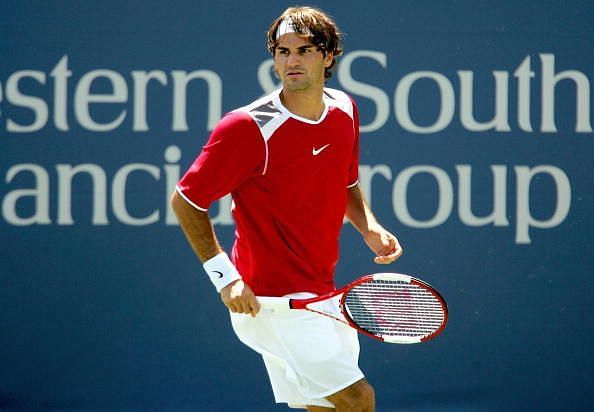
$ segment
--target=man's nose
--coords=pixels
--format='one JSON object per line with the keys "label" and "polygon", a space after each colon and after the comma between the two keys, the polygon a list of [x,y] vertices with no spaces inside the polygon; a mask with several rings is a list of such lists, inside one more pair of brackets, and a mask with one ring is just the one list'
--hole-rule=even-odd
{"label": "man's nose", "polygon": [[287,65],[291,66],[292,67],[298,65],[300,62],[300,56],[296,53],[290,53],[287,60]]}

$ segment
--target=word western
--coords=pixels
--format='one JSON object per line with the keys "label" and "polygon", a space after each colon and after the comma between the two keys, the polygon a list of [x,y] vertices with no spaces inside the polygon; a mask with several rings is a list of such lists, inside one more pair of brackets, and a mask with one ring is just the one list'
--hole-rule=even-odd
{"label": "word western", "polygon": [[[374,79],[356,79],[353,74],[358,63],[379,65],[382,70],[388,69],[388,56],[384,52],[369,50],[356,50],[342,56],[337,72],[337,80],[341,88],[355,97],[371,101],[373,109],[362,118],[361,129],[362,133],[378,131],[389,122],[391,102],[395,119],[399,127],[414,134],[428,134],[441,132],[451,125],[457,111],[461,127],[470,132],[509,132],[515,128],[524,132],[558,132],[555,117],[557,107],[570,105],[575,108],[575,133],[591,133],[590,108],[590,80],[585,73],[574,69],[557,71],[555,54],[543,53],[539,55],[540,70],[536,72],[534,59],[528,54],[514,71],[493,70],[492,101],[483,101],[475,95],[474,78],[485,74],[466,70],[457,70],[457,79],[452,79],[440,72],[428,70],[410,72],[398,79],[394,88],[373,84]],[[0,81],[0,127],[10,133],[27,133],[39,131],[51,125],[58,131],[68,132],[74,122],[83,129],[96,132],[108,132],[125,127],[136,132],[150,131],[151,123],[147,109],[151,103],[166,108],[170,116],[169,127],[171,131],[184,132],[194,128],[211,130],[220,118],[223,108],[223,81],[217,72],[204,69],[189,72],[184,70],[133,70],[126,74],[110,69],[93,70],[75,75],[69,64],[69,56],[65,54],[48,74],[39,70],[20,70],[10,74],[4,82]],[[272,71],[272,59],[261,62],[257,72],[258,80],[263,91],[268,93],[280,86]],[[425,107],[429,102],[438,106],[438,112],[433,120],[421,124],[413,118],[414,108]],[[192,96],[201,102],[193,112],[196,119],[196,111],[206,110],[206,125],[188,124],[188,102]],[[560,102],[555,93],[561,82],[573,83],[575,100],[571,102]],[[421,83],[429,83],[435,92],[429,98],[416,96],[414,91]],[[476,120],[475,112],[484,107],[493,107],[493,114],[489,120]],[[532,119],[536,117],[535,109],[540,108],[540,124],[536,128]],[[509,112],[516,107],[515,117]],[[190,86],[198,81],[200,86]]]}

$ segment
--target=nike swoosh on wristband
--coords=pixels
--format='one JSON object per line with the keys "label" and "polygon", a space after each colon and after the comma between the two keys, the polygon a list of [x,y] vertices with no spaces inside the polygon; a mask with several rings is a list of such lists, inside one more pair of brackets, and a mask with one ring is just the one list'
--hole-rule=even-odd
{"label": "nike swoosh on wristband", "polygon": [[218,278],[222,278],[223,277],[223,273],[219,271],[212,271],[215,273],[219,274]]}
{"label": "nike swoosh on wristband", "polygon": [[330,144],[327,144],[317,149],[314,147],[312,150],[312,154],[315,156],[319,155],[323,150],[327,148]]}

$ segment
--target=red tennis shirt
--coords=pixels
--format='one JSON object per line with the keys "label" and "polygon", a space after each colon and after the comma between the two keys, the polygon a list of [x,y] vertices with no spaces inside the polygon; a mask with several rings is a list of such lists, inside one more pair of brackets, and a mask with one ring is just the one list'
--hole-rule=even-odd
{"label": "red tennis shirt", "polygon": [[324,88],[325,111],[317,122],[294,115],[281,104],[279,90],[257,100],[251,104],[228,113],[217,125],[197,158],[177,185],[177,191],[195,207],[205,212],[212,203],[230,192],[233,200],[233,214],[236,225],[236,236],[231,257],[243,279],[258,296],[278,296],[298,292],[326,293],[334,290],[334,271],[339,255],[339,238],[347,203],[347,190],[358,183],[359,129],[357,108],[352,100],[342,91]]}

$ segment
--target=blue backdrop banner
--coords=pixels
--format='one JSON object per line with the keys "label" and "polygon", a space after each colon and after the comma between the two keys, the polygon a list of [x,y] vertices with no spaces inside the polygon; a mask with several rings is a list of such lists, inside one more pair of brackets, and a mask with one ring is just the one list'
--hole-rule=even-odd
{"label": "blue backdrop banner", "polygon": [[[241,411],[284,410],[275,405],[260,357],[238,342],[230,327],[226,311],[185,240],[169,205],[169,196],[223,114],[279,87],[264,40],[268,25],[290,4],[281,2],[111,1],[95,2],[57,1],[4,1],[0,6],[0,298],[0,409],[98,409]],[[379,220],[399,237],[406,254],[387,270],[419,276],[440,290],[448,302],[451,316],[446,330],[436,339],[420,345],[386,345],[362,337],[361,367],[377,391],[378,411],[585,411],[594,409],[593,301],[594,151],[591,90],[594,79],[594,6],[588,1],[375,1],[322,1],[315,3],[334,17],[345,34],[345,51],[328,86],[344,90],[358,102],[361,118],[360,183]],[[364,274],[382,271],[354,228],[344,225],[337,276],[339,286]],[[209,210],[222,243],[229,249],[234,235],[228,196]]]}

